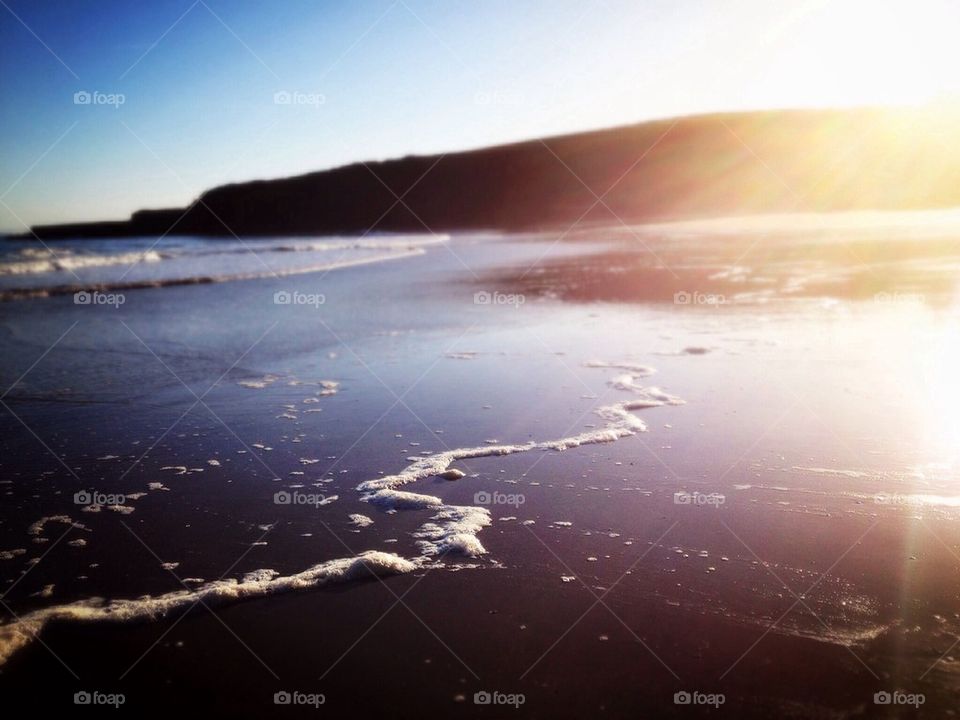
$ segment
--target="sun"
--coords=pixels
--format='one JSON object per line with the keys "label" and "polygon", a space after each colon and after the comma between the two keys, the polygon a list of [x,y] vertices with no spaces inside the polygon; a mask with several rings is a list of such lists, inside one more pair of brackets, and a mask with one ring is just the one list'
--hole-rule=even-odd
{"label": "sun", "polygon": [[756,69],[743,68],[745,76],[756,74],[764,79],[773,105],[836,106],[871,104],[884,105],[918,104],[960,97],[960,78],[955,70],[960,66],[960,47],[955,38],[960,22],[960,4],[949,0],[923,0],[909,4],[879,0],[808,0],[761,30],[760,50],[751,58],[757,65]]}

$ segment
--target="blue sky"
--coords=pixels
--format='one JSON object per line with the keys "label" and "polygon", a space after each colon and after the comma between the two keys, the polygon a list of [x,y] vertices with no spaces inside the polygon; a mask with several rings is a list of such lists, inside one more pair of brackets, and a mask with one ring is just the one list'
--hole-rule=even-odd
{"label": "blue sky", "polygon": [[[815,0],[781,3],[758,0],[383,0],[248,2],[241,0],[95,0],[1,0],[0,19],[0,230],[21,231],[25,223],[124,217],[139,207],[183,206],[205,189],[221,183],[306,172],[352,161],[460,149],[679,114],[755,108],[925,102],[957,96],[960,55],[953,36],[960,23],[960,9],[949,1]],[[98,93],[90,104],[75,104],[77,92]],[[276,93],[291,93],[288,105],[276,102]]]}

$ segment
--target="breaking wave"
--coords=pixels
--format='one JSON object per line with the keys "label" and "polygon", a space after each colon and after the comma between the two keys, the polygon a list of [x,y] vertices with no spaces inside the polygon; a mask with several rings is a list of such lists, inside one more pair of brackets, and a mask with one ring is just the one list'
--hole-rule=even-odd
{"label": "breaking wave", "polygon": [[[290,238],[233,242],[225,240],[186,241],[179,244],[165,244],[161,252],[151,247],[138,247],[143,241],[111,240],[110,251],[91,249],[88,245],[97,241],[66,241],[68,246],[44,247],[0,248],[0,301],[71,294],[82,290],[108,292],[175,286],[218,283],[321,272],[363,264],[422,255],[428,247],[449,241],[449,235],[331,239]],[[126,276],[135,267],[141,268],[133,277]]]}
{"label": "breaking wave", "polygon": [[19,253],[14,261],[0,262],[0,276],[9,275],[30,275],[64,271],[68,272],[88,268],[107,267],[117,265],[129,265],[139,262],[160,262],[165,256],[156,251],[98,254],[75,254],[70,251],[63,251],[56,253],[51,251],[28,248]]}

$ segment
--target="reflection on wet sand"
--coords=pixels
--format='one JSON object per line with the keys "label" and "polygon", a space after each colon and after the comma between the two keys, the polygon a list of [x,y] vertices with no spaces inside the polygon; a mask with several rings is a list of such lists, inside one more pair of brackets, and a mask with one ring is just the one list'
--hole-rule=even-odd
{"label": "reflection on wet sand", "polygon": [[556,296],[566,300],[662,303],[682,305],[751,304],[800,298],[823,298],[940,305],[950,302],[960,267],[960,219],[955,212],[926,213],[863,213],[730,219],[630,227],[588,229],[570,233],[561,240],[595,241],[599,248],[576,256],[550,257],[555,254],[547,249],[544,260],[532,269],[509,269],[496,278],[512,291],[537,296]]}

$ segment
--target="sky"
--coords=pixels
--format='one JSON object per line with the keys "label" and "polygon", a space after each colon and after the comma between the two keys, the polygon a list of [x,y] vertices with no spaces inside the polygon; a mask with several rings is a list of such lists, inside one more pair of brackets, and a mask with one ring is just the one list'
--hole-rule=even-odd
{"label": "sky", "polygon": [[248,1],[244,0],[0,0],[0,231],[21,232],[30,224],[126,217],[138,208],[184,206],[209,187],[231,182],[284,176],[365,160],[457,150],[678,115],[768,108],[908,104],[956,100],[960,95],[960,4],[952,0],[786,0],[339,0]]}

